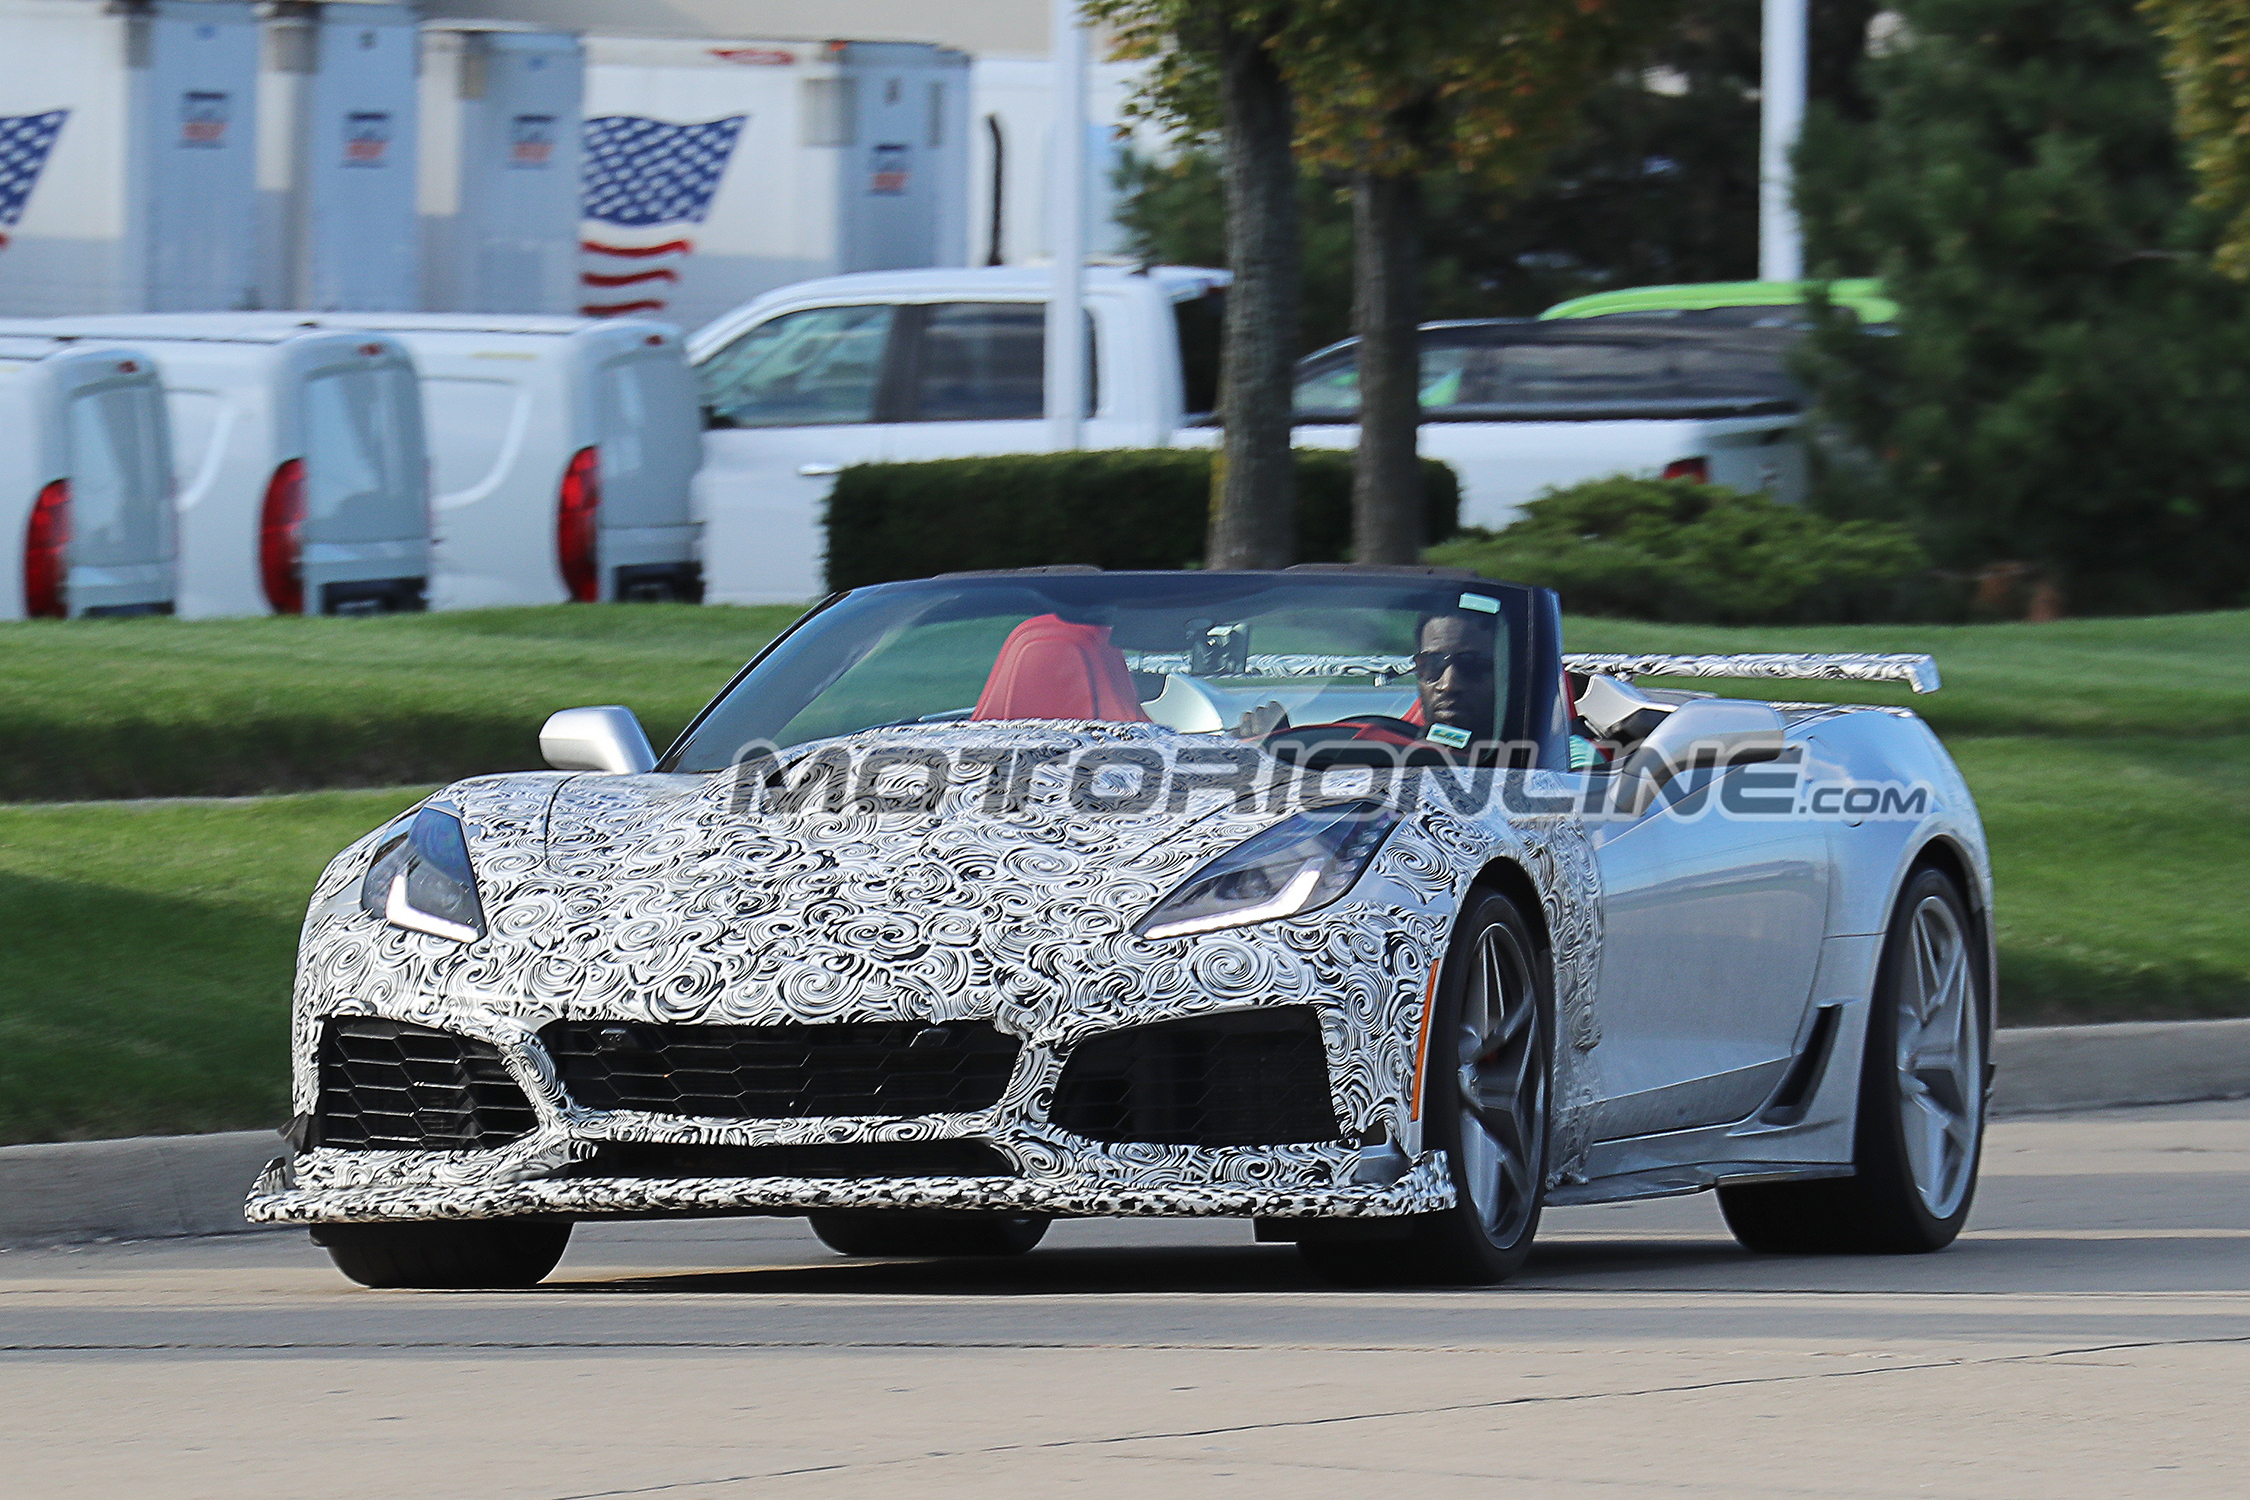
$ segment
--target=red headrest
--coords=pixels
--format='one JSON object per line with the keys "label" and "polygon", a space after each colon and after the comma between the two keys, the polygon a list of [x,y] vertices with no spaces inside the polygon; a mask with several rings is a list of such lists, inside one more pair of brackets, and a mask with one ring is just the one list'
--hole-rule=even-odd
{"label": "red headrest", "polygon": [[1426,725],[1427,720],[1422,700],[1418,692],[1413,703],[1401,717],[1406,722],[1417,725]]}
{"label": "red headrest", "polygon": [[1147,722],[1123,655],[1110,641],[1110,627],[1068,622],[1050,614],[1028,619],[1014,629],[1002,645],[971,718],[978,720],[1044,719]]}

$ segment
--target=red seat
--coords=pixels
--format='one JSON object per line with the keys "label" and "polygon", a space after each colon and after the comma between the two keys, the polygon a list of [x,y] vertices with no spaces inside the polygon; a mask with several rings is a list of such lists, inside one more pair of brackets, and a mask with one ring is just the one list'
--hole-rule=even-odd
{"label": "red seat", "polygon": [[1014,629],[1002,645],[971,718],[976,720],[1050,719],[1148,723],[1122,652],[1110,642],[1110,627],[1069,622],[1050,614],[1028,619]]}

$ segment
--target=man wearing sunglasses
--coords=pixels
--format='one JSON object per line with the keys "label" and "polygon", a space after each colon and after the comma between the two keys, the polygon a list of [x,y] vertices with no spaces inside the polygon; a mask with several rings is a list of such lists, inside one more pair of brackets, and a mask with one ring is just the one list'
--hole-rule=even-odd
{"label": "man wearing sunglasses", "polygon": [[1426,738],[1438,743],[1459,746],[1491,738],[1495,729],[1495,659],[1493,649],[1493,617],[1454,612],[1431,616],[1422,623],[1415,658],[1420,714]]}

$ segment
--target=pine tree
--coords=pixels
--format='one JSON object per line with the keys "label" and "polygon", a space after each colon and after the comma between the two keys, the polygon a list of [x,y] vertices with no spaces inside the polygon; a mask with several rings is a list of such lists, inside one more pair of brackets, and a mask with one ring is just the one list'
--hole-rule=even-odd
{"label": "pine tree", "polygon": [[2191,205],[2195,189],[2174,135],[2156,39],[2131,0],[1904,0],[1904,26],[1867,72],[1876,116],[1864,125],[1815,114],[1799,154],[1800,196],[1814,266],[1824,274],[1882,274],[1903,311],[1894,335],[1858,332],[1841,313],[1828,314],[1808,367],[1828,416],[1872,459],[1873,489],[1829,484],[1831,506],[1894,510],[1917,523],[1942,559],[1967,569],[2012,561],[2031,566],[2078,612],[2187,608],[2250,602],[2250,302],[2212,268],[2213,222]]}

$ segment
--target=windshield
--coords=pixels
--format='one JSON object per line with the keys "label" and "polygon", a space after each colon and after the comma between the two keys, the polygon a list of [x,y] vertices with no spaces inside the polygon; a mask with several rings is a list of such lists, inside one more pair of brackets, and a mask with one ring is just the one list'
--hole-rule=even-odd
{"label": "windshield", "polygon": [[[1793,328],[1696,325],[1663,318],[1632,320],[1614,317],[1565,323],[1509,322],[1425,328],[1422,332],[1419,394],[1425,415],[1464,420],[1639,412],[1672,414],[1671,408],[1717,406],[1796,408],[1803,398],[1787,371],[1787,352],[1801,335]],[[1294,409],[1299,421],[1357,421],[1359,405],[1356,343],[1309,358],[1298,367]]]}
{"label": "windshield", "polygon": [[1512,737],[1529,591],[1476,579],[1239,573],[983,575],[888,585],[851,592],[784,638],[700,718],[666,770],[717,771],[753,751],[890,726],[1038,720],[1154,724],[1184,733],[1250,739],[1349,720],[1356,736],[1455,748]]}

